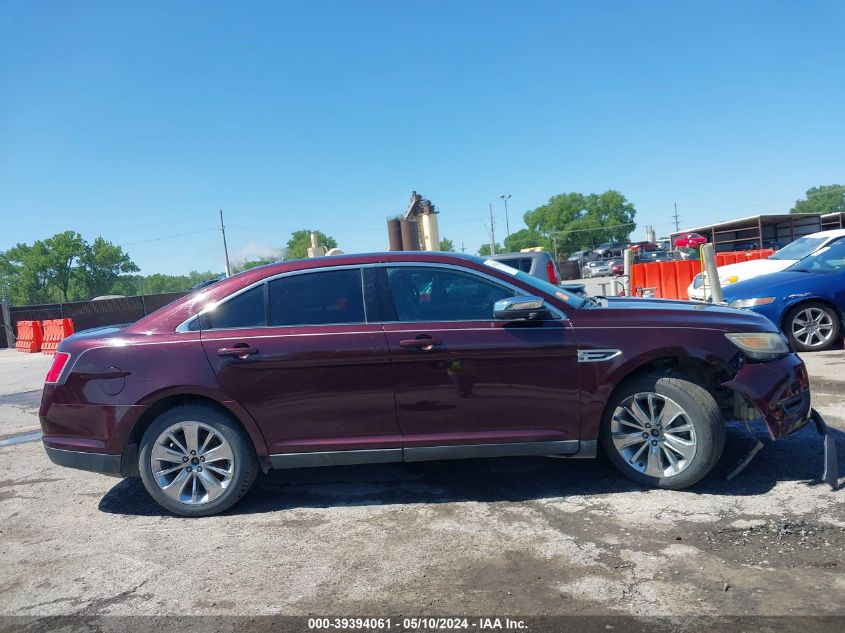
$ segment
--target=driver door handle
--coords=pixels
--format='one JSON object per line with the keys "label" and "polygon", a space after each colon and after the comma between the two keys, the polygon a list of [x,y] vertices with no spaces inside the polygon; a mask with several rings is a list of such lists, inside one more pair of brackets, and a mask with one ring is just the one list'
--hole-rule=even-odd
{"label": "driver door handle", "polygon": [[442,345],[442,340],[429,338],[416,338],[412,339],[400,340],[399,346],[406,349],[418,349],[428,351],[432,349],[436,346]]}
{"label": "driver door handle", "polygon": [[259,350],[256,348],[245,345],[241,346],[235,345],[236,346],[217,349],[217,355],[223,357],[230,356],[245,359],[252,355],[258,354]]}

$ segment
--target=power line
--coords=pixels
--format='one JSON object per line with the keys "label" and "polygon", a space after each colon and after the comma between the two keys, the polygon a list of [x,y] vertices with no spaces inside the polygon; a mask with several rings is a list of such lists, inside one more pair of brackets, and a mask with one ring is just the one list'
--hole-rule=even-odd
{"label": "power line", "polygon": [[127,243],[121,244],[118,246],[124,247],[160,241],[202,233],[221,230],[215,227],[177,234],[170,235]]}

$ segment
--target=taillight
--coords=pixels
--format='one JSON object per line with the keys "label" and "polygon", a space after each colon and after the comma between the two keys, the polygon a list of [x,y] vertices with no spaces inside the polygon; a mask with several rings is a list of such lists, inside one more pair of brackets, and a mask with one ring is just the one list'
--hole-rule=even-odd
{"label": "taillight", "polygon": [[560,281],[557,274],[553,261],[549,260],[547,263],[546,269],[549,282],[555,285],[558,285]]}
{"label": "taillight", "polygon": [[63,352],[56,352],[53,358],[52,364],[46,376],[45,381],[47,383],[56,383],[67,363],[70,357],[70,354]]}

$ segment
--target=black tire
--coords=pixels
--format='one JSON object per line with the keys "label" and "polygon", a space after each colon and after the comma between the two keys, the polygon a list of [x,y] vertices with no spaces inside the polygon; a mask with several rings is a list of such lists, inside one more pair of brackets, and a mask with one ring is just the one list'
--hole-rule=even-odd
{"label": "black tire", "polygon": [[[826,304],[815,301],[808,301],[792,307],[787,313],[784,318],[782,329],[793,347],[799,351],[822,351],[831,348],[836,342],[840,336],[841,325],[840,316],[835,309]],[[832,327],[829,338],[823,344],[811,345],[806,344],[796,337],[794,324],[795,318],[808,310],[820,310],[825,313],[830,320]]]}
{"label": "black tire", "polygon": [[[609,400],[601,422],[600,439],[605,453],[617,469],[632,480],[646,486],[669,489],[682,489],[693,485],[709,474],[721,457],[725,442],[725,427],[719,407],[710,392],[681,375],[667,375],[648,374],[628,380],[617,389]],[[642,466],[642,456],[636,460],[639,464],[629,463],[617,448],[612,436],[612,420],[617,407],[635,395],[653,393],[668,399],[683,410],[685,417],[694,430],[695,451],[682,470],[669,476],[651,476],[638,470],[637,466]],[[662,445],[658,444],[655,449],[660,460],[667,461],[661,453]],[[644,442],[647,456],[652,444],[651,438]],[[635,443],[630,450],[634,452],[639,449]],[[631,428],[632,436],[638,432]],[[680,420],[676,424],[682,425],[684,421]]]}
{"label": "black tire", "polygon": [[[255,481],[259,468],[253,444],[248,435],[238,422],[222,411],[211,405],[179,405],[160,414],[146,430],[141,441],[139,456],[139,472],[146,490],[160,506],[175,514],[188,517],[202,517],[220,513],[231,507],[243,497]],[[185,422],[198,422],[210,428],[225,440],[232,453],[231,477],[222,493],[218,497],[203,503],[183,503],[167,495],[159,485],[153,473],[151,455],[158,438],[171,426]],[[210,474],[207,466],[206,475]]]}

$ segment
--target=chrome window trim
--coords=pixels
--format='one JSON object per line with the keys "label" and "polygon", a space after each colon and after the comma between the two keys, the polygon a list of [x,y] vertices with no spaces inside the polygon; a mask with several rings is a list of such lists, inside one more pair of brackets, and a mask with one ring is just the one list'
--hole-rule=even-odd
{"label": "chrome window trim", "polygon": [[[287,271],[263,278],[216,301],[206,304],[200,311],[186,319],[175,328],[175,333],[192,333],[200,330],[188,330],[189,325],[201,316],[235,297],[263,284],[268,284],[274,280],[291,276],[312,273],[337,270],[359,269],[361,273],[361,284],[362,298],[364,302],[365,318],[367,318],[365,281],[363,272],[365,268],[390,268],[402,266],[415,267],[431,267],[451,269],[480,277],[510,289],[522,296],[530,296],[527,291],[506,281],[475,269],[441,262],[410,261],[386,262],[358,264],[333,265]],[[211,328],[204,331],[224,331],[300,327],[317,327],[355,325],[396,324],[421,323],[421,321],[368,321],[362,323],[305,324],[288,326],[277,326],[265,324],[264,326],[250,326],[234,328]],[[549,309],[556,317],[550,321],[567,321],[566,315],[553,305],[548,305]],[[433,321],[430,323],[467,323],[466,319],[452,321]]]}
{"label": "chrome window trim", "polygon": [[[228,295],[214,302],[208,303],[199,311],[181,323],[176,327],[175,332],[179,333],[192,332],[188,328],[190,324],[204,314],[213,310],[230,300],[263,284],[268,284],[272,281],[290,276],[327,271],[356,269],[360,270],[362,300],[364,303],[365,319],[367,318],[363,269],[372,265],[364,264],[347,264],[349,265],[326,266],[288,271],[263,278]],[[321,327],[339,325],[363,325],[359,321],[350,323],[310,324],[279,326],[266,324],[262,326],[250,326],[231,328],[210,328],[204,331],[222,331],[265,328],[296,327]],[[366,320],[363,324],[374,323]],[[269,310],[269,301],[267,306]]]}

